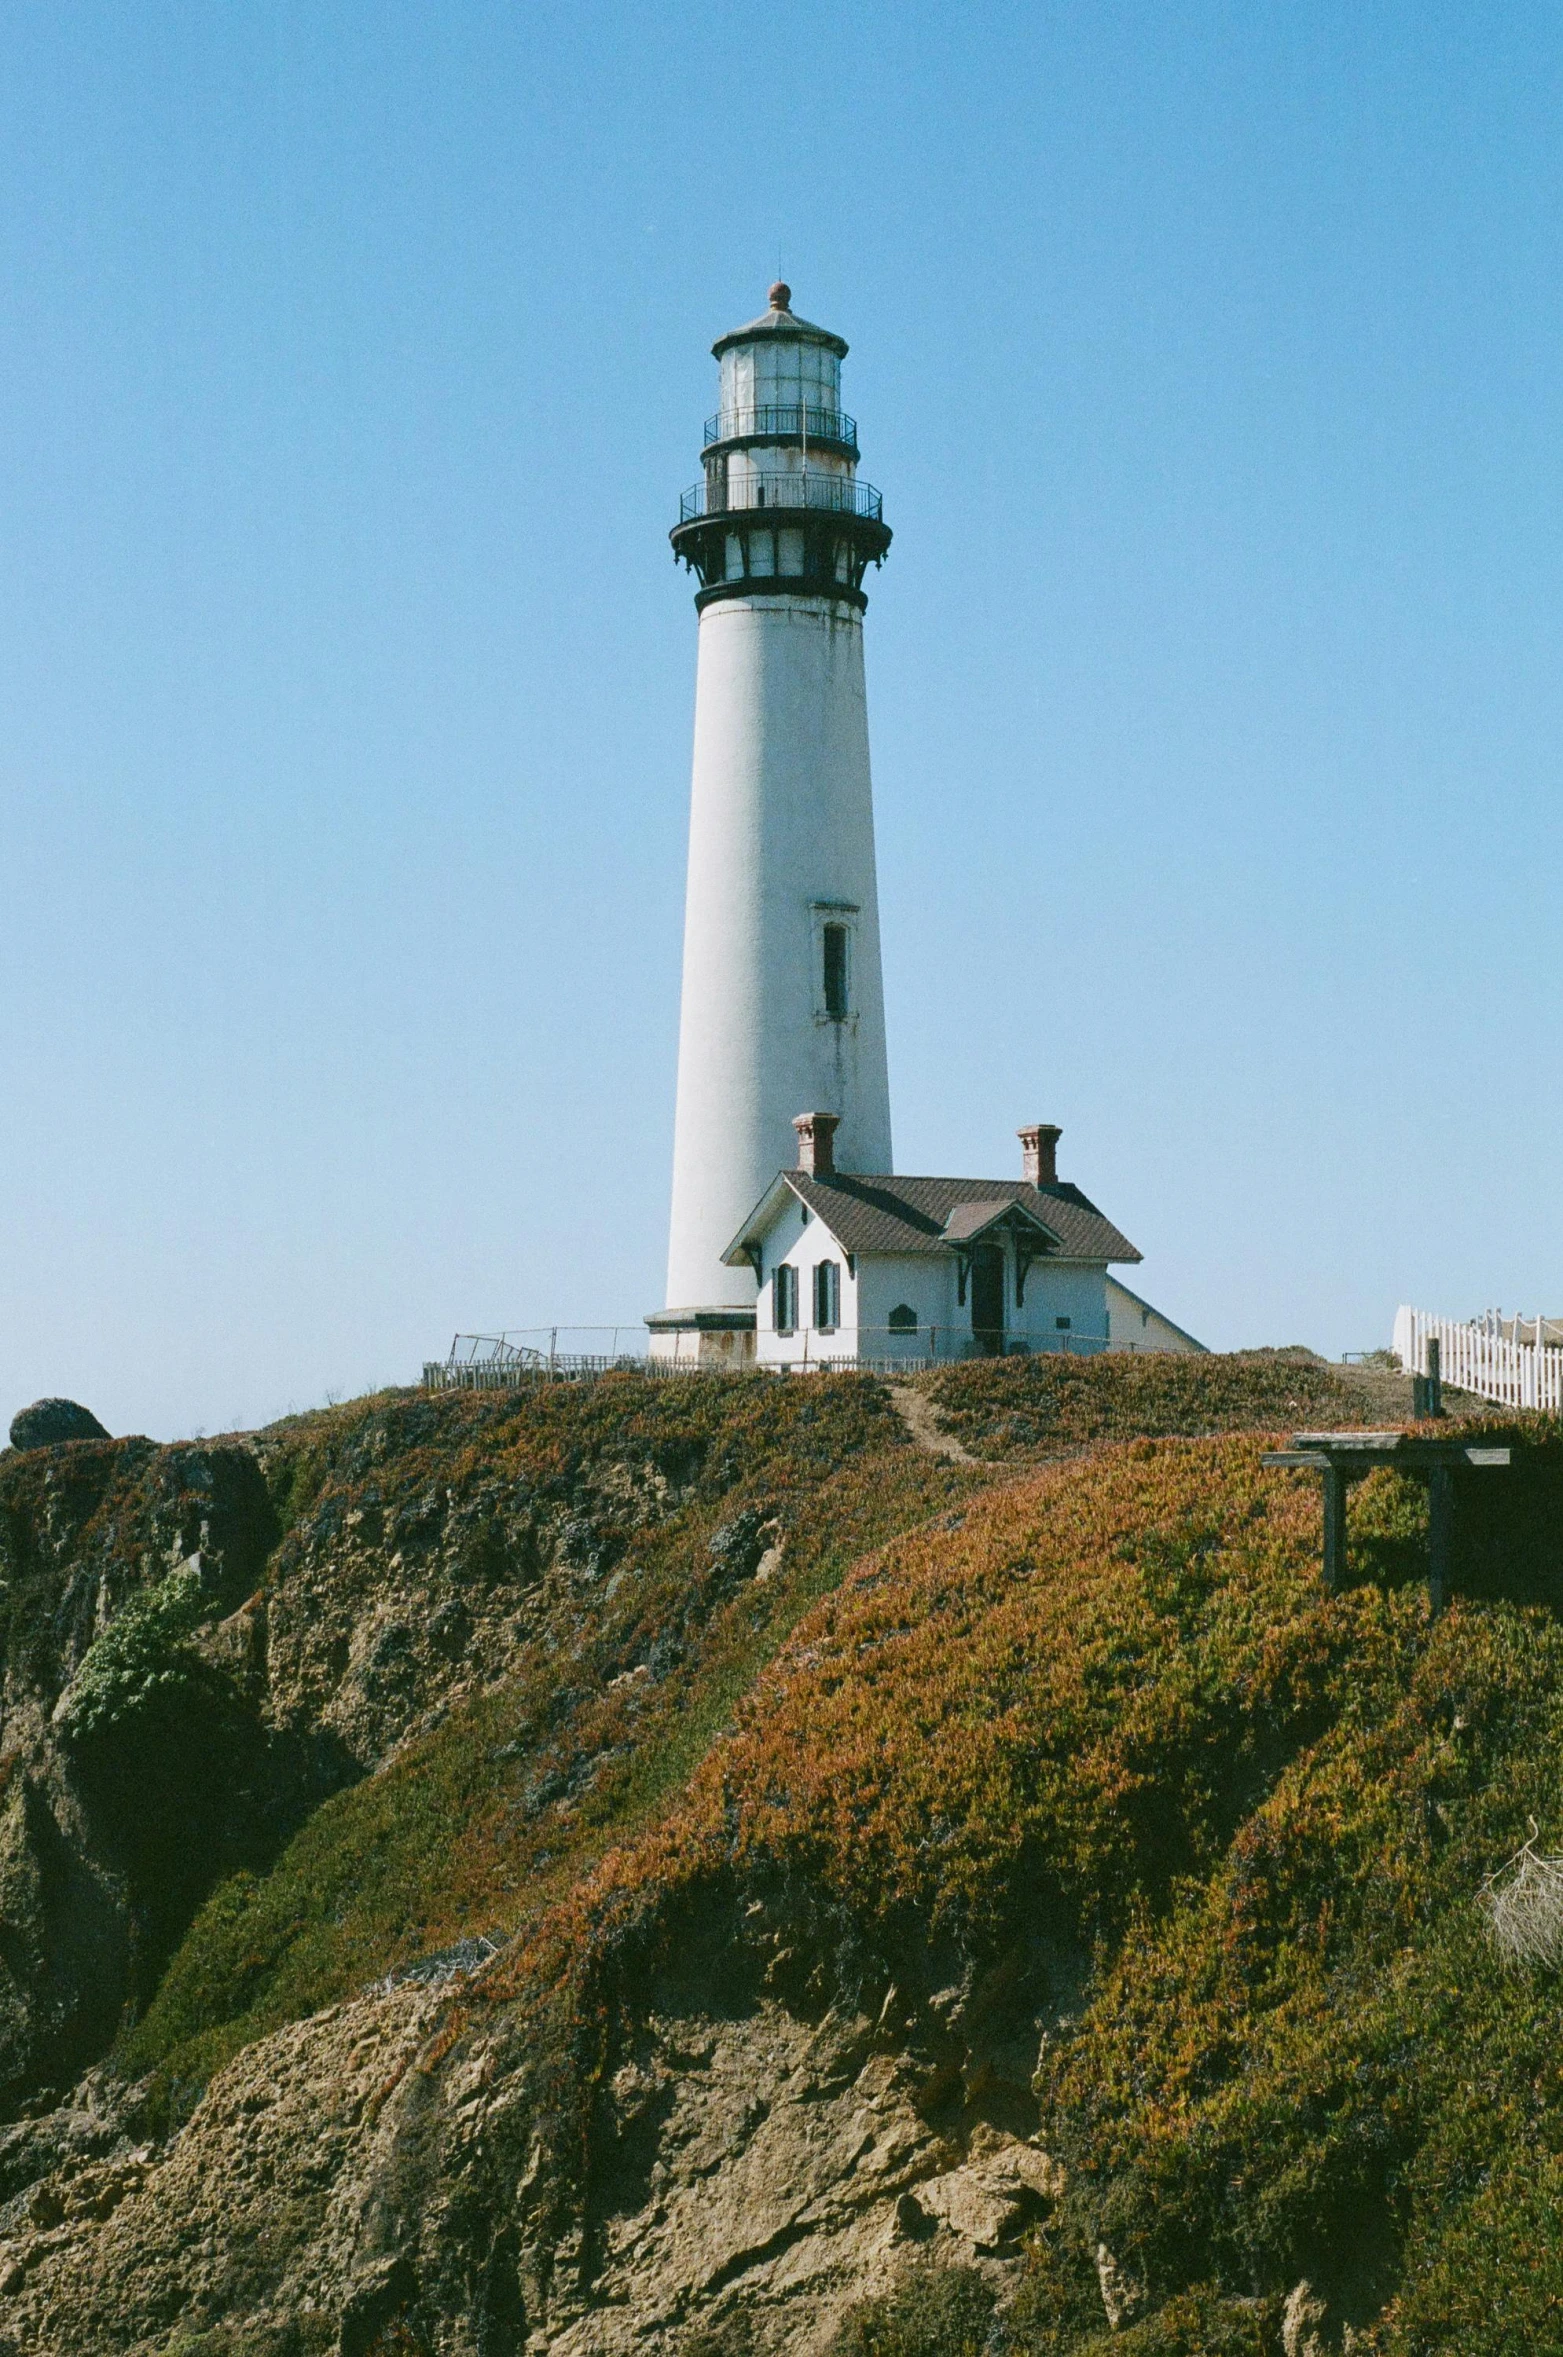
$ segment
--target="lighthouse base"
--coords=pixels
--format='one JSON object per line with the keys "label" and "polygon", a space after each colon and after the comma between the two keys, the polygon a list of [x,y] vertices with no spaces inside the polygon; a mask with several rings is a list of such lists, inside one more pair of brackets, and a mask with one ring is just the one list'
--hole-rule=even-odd
{"label": "lighthouse base", "polygon": [[650,1331],[649,1358],[658,1365],[686,1367],[689,1371],[742,1372],[754,1367],[756,1314],[752,1308],[715,1306],[707,1308],[665,1309],[649,1314],[645,1321]]}

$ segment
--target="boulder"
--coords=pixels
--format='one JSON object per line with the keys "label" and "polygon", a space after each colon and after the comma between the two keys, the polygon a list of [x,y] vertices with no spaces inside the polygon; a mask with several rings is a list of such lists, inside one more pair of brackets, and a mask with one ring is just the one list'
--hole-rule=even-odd
{"label": "boulder", "polygon": [[67,1441],[107,1439],[111,1437],[95,1416],[79,1403],[64,1398],[43,1398],[20,1410],[12,1420],[9,1432],[10,1444],[17,1449],[29,1449]]}

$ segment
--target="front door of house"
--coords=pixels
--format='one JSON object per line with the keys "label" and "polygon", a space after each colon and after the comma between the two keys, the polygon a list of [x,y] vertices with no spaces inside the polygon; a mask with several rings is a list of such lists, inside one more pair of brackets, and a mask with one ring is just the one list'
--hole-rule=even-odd
{"label": "front door of house", "polygon": [[1002,1355],[1004,1343],[1004,1255],[1001,1247],[993,1243],[979,1244],[972,1254],[971,1275],[972,1328],[977,1349],[981,1355]]}

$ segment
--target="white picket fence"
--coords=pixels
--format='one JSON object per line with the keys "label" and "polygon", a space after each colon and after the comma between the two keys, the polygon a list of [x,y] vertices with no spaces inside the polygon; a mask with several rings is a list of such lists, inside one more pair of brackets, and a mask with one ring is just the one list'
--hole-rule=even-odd
{"label": "white picket fence", "polygon": [[1563,1349],[1513,1341],[1493,1329],[1497,1321],[1461,1322],[1438,1318],[1404,1305],[1396,1313],[1393,1346],[1408,1373],[1427,1374],[1427,1343],[1436,1338],[1440,1348],[1440,1373],[1442,1383],[1510,1407],[1563,1412]]}

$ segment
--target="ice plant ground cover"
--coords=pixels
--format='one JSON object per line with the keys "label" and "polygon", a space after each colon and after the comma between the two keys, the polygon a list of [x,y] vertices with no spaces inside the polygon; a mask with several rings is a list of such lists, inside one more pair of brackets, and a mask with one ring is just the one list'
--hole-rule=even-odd
{"label": "ice plant ground cover", "polygon": [[1357,1501],[1357,1586],[1331,1599],[1318,1586],[1318,1499],[1304,1480],[1262,1471],[1258,1438],[1131,1443],[984,1498],[873,1555],[803,1621],[661,1828],[604,1864],[489,1975],[484,2001],[521,2003],[558,2059],[551,2105],[562,2199],[579,2150],[572,2092],[610,2066],[654,1959],[724,1889],[760,1912],[783,1892],[815,1922],[817,1997],[844,1978],[862,1997],[917,1980],[917,1957],[940,1947],[1053,2003],[1034,2081],[1044,2139],[1070,2170],[1070,2195],[1033,2252],[1009,2326],[1013,2346],[1061,2356],[1105,2345],[1096,2252],[1104,2246],[1144,2295],[1144,2314],[1111,2345],[1140,2352],[1271,2348],[1287,2288],[1307,2277],[1384,2357],[1555,2346],[1563,2316],[1563,2256],[1546,2224],[1563,2194],[1563,2089],[1552,1983],[1502,1969],[1477,1894],[1532,1812],[1551,1823],[1563,1792],[1563,1630],[1547,1597],[1559,1594],[1563,1442],[1555,1427],[1503,1428],[1526,1453],[1504,1513],[1465,1557],[1469,1594],[1433,1625],[1417,1578],[1422,1505],[1409,1485],[1376,1476]]}
{"label": "ice plant ground cover", "polygon": [[969,1360],[922,1379],[949,1430],[977,1457],[1021,1463],[1058,1454],[1061,1449],[1110,1439],[1211,1435],[1225,1431],[1307,1425],[1359,1426],[1373,1420],[1361,1390],[1311,1353],[1266,1351],[1231,1354],[1106,1354],[1088,1359],[1052,1354]]}
{"label": "ice plant ground cover", "polygon": [[[244,1870],[226,1868],[114,2050],[153,2138],[179,2126],[214,2069],[258,2037],[435,1957],[497,1950],[470,1980],[440,1980],[420,2077],[433,2118],[477,2041],[508,2076],[507,2138],[484,2163],[529,2303],[561,2251],[586,2247],[615,2137],[610,2092],[666,1992],[734,2018],[763,1998],[803,2020],[858,2018],[916,2074],[924,2116],[958,2151],[978,2129],[1040,2138],[1066,2175],[1006,2280],[991,2346],[1047,2357],[1273,2355],[1300,2287],[1376,2357],[1478,2357],[1563,2345],[1563,2098],[1555,1971],[1533,1933],[1519,1969],[1494,1942],[1495,1911],[1563,1846],[1563,1430],[1536,1418],[1466,1428],[1514,1444],[1516,1465],[1463,1515],[1454,1603],[1436,1624],[1425,1609],[1426,1494],[1382,1472],[1353,1493],[1352,1587],[1322,1593],[1317,1484],[1260,1466],[1261,1451],[1308,1409],[1215,1437],[1069,1438],[1073,1455],[1043,1470],[952,1465],[915,1448],[883,1385],[856,1376],[795,1385],[614,1379],[523,1396],[384,1396],[198,1454],[118,1442],[0,1463],[8,1675],[63,1692],[62,1631],[82,1667],[100,1623],[213,1540],[210,1619],[164,1632],[180,1666],[194,1645],[236,1715],[132,1709],[93,1735],[127,1747],[137,1808],[188,1829],[192,1771],[215,1793],[274,1736],[336,1747],[352,1780],[293,1828],[247,1821]],[[969,2338],[971,2304],[956,2283],[865,2310],[853,2328],[866,2349],[942,2315]],[[1228,1363],[1183,1396],[1138,1394],[1147,1421],[1237,1416],[1246,1375]],[[433,2140],[398,2156],[413,2218],[446,2196]],[[297,2263],[281,2212],[264,2268]],[[1306,1378],[1270,1361],[1252,1397]],[[101,2314],[118,2328],[124,2297],[104,2275]],[[1133,1416],[1123,1392],[1088,1416]]]}

